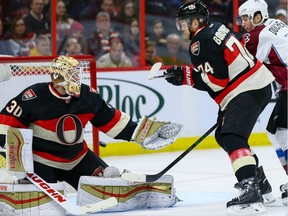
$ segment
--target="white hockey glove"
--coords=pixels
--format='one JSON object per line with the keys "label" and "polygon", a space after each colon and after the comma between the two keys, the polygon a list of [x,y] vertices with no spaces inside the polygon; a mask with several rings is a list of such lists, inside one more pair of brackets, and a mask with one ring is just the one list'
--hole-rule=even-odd
{"label": "white hockey glove", "polygon": [[164,122],[156,121],[155,119],[151,120],[145,117],[142,117],[139,122],[137,127],[134,132],[132,136],[132,141],[133,141],[139,144],[145,148],[151,150],[159,149],[164,147],[174,142],[178,135],[179,135],[183,125],[175,123],[168,122]]}

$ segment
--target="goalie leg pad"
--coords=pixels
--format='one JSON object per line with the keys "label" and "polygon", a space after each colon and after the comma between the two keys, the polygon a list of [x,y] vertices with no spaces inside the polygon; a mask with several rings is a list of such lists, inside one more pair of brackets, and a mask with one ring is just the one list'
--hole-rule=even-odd
{"label": "goalie leg pad", "polygon": [[118,201],[118,205],[108,209],[101,211],[104,212],[110,212],[125,211],[141,209],[154,208],[160,208],[170,207],[176,204],[179,199],[177,198],[175,192],[177,191],[173,187],[173,176],[165,175],[155,182],[147,183],[135,183],[126,181],[119,178],[104,178],[91,176],[83,176],[80,178],[77,195],[77,205],[81,206],[101,201],[110,197],[115,197]]}
{"label": "goalie leg pad", "polygon": [[[66,211],[59,204],[54,201],[35,186],[32,184],[0,184],[0,215],[11,216],[19,215],[32,216],[36,216],[34,215],[41,216],[62,216],[66,215]],[[65,192],[65,187],[64,183],[59,183],[55,184],[50,184],[59,191],[64,194]]]}
{"label": "goalie leg pad", "polygon": [[9,174],[14,175],[21,179],[25,178],[26,173],[33,173],[34,171],[33,161],[32,148],[32,141],[33,131],[30,129],[21,129],[10,127],[7,129],[6,142],[6,160],[7,170]]}

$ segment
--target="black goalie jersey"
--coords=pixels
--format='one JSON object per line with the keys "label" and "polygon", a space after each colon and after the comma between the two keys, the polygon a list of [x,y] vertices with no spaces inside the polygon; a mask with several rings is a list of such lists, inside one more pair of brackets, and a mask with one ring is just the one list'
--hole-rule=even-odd
{"label": "black goalie jersey", "polygon": [[226,28],[223,24],[217,23],[212,23],[208,26],[204,27],[196,32],[191,42],[189,50],[191,61],[195,68],[192,73],[192,84],[194,88],[208,92],[211,97],[218,103],[223,111],[227,105],[234,97],[243,92],[251,90],[260,89],[271,83],[274,79],[271,73],[264,65],[248,52],[246,48],[243,46],[244,42],[241,42],[237,39],[241,39],[241,35],[237,35]]}
{"label": "black goalie jersey", "polygon": [[2,147],[4,146],[7,127],[11,126],[18,128],[29,128],[33,130],[33,159],[41,163],[54,167],[67,170],[71,169],[84,157],[88,150],[88,146],[83,138],[84,134],[84,129],[87,123],[90,122],[101,131],[113,138],[118,139],[130,140],[133,132],[136,127],[136,123],[132,122],[128,115],[106,104],[97,92],[86,85],[81,85],[81,97],[77,98],[69,96],[63,97],[53,88],[52,83],[41,83],[30,86],[13,99],[9,101],[5,108],[0,112],[0,143]]}

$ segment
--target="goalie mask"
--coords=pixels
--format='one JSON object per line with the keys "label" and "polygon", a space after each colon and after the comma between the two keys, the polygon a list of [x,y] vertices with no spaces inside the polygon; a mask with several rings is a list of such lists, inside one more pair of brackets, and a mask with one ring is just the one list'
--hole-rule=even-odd
{"label": "goalie mask", "polygon": [[75,58],[71,57],[64,56],[60,56],[54,59],[53,60],[50,69],[50,73],[52,81],[54,85],[63,86],[67,94],[71,96],[79,97],[80,95],[81,90],[82,74],[82,68],[80,67],[80,63]]}
{"label": "goalie mask", "polygon": [[188,27],[189,30],[190,28],[192,19],[196,18],[199,22],[201,27],[207,24],[209,20],[209,13],[207,7],[202,1],[198,0],[182,5],[179,9],[177,13],[176,22],[176,26],[179,31],[183,31],[183,27]]}

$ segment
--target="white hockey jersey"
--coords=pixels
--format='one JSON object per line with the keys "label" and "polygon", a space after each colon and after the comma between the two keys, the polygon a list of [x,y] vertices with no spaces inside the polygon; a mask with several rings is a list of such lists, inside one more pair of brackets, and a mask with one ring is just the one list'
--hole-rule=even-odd
{"label": "white hockey jersey", "polygon": [[287,90],[287,85],[288,63],[288,25],[277,19],[268,19],[263,25],[257,26],[252,30],[248,33],[245,34],[246,47],[252,55],[256,56],[259,60],[263,62],[273,74],[276,79],[276,82],[281,85],[280,91]]}

